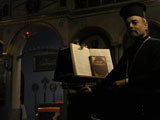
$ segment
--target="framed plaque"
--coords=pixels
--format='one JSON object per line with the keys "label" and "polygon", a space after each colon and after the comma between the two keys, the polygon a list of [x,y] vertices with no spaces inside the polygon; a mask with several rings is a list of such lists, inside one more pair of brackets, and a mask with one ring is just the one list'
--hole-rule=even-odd
{"label": "framed plaque", "polygon": [[33,58],[33,72],[49,71],[54,71],[55,70],[56,62],[57,54],[49,54],[45,55],[41,55],[35,56]]}

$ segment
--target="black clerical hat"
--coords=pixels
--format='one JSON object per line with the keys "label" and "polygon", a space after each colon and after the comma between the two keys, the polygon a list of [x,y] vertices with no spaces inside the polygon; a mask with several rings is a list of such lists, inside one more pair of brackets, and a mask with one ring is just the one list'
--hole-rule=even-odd
{"label": "black clerical hat", "polygon": [[120,16],[124,19],[126,19],[131,16],[139,16],[145,18],[146,6],[144,4],[136,2],[137,3],[132,3],[128,4],[121,8],[120,12]]}

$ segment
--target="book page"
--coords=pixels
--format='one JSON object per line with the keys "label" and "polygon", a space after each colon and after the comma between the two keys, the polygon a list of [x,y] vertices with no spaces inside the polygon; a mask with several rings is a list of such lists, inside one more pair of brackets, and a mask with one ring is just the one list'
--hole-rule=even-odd
{"label": "book page", "polygon": [[84,76],[92,76],[90,65],[89,60],[89,53],[88,48],[84,47],[82,49],[79,45],[71,43],[70,45],[72,60],[74,73],[75,75]]}
{"label": "book page", "polygon": [[108,68],[108,72],[111,72],[112,68],[113,70],[113,65],[111,57],[110,50],[108,49],[89,49],[90,55],[91,56],[105,56],[106,58]]}

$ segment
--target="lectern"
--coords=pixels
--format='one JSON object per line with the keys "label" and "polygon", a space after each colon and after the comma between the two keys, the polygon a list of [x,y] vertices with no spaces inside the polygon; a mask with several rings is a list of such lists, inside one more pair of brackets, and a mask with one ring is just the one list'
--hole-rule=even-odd
{"label": "lectern", "polygon": [[75,83],[83,83],[90,82],[94,82],[99,78],[83,77],[82,77],[74,75],[74,73],[73,68],[71,54],[69,46],[68,48],[66,48],[61,50],[60,49],[58,53],[56,67],[54,75],[54,81],[56,81],[68,83],[72,84]]}
{"label": "lectern", "polygon": [[81,87],[87,83],[91,84],[97,80],[97,78],[91,78],[75,76],[74,73],[72,63],[72,61],[70,49],[69,47],[64,49],[59,50],[57,58],[56,67],[54,75],[54,81],[61,82],[62,82],[62,87],[64,90],[64,108],[63,112],[64,111],[63,115],[65,119],[66,120],[68,120],[68,114],[67,116],[68,110],[68,94],[72,95],[72,93],[68,91],[73,90],[77,90],[81,88]]}

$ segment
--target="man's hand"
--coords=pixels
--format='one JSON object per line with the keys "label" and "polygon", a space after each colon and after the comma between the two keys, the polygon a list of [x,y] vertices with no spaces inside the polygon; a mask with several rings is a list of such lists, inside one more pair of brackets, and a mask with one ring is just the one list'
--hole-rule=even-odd
{"label": "man's hand", "polygon": [[84,93],[89,92],[90,92],[91,94],[92,90],[89,86],[86,86],[82,88],[81,87],[80,92]]}
{"label": "man's hand", "polygon": [[124,79],[116,81],[115,82],[116,86],[121,87],[125,86],[128,81],[126,80],[128,79]]}

